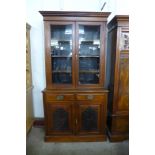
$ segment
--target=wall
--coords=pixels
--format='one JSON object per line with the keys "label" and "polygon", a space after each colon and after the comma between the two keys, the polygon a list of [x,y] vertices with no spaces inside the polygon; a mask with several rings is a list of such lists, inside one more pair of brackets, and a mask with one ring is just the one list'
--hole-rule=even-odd
{"label": "wall", "polygon": [[99,0],[100,7],[105,1],[106,3],[106,4],[103,10],[103,11],[107,12],[105,11],[111,12],[111,14],[108,19],[109,22],[115,15],[124,15],[122,14],[127,15],[129,14],[129,0]]}
{"label": "wall", "polygon": [[41,91],[45,88],[45,83],[44,56],[44,41],[43,24],[42,17],[39,13],[38,11],[42,9],[42,0],[29,0],[25,1],[27,2],[27,17],[26,22],[28,22],[31,26],[30,36],[31,50],[31,56],[32,74],[32,82],[34,87],[33,90],[33,102],[34,116],[37,117],[42,117],[44,116],[43,111],[43,106],[42,95]]}
{"label": "wall", "polygon": [[37,117],[44,117],[43,106],[43,102],[42,95],[41,91],[46,87],[45,75],[44,48],[44,34],[43,21],[42,17],[38,11],[43,10],[48,10],[55,11],[53,10],[61,11],[59,10],[68,11],[100,11],[101,7],[105,1],[107,3],[103,11],[107,11],[112,12],[112,13],[108,19],[108,21],[116,14],[128,14],[128,0],[26,0],[26,20],[31,26],[31,35],[30,33],[31,41],[30,39],[31,45],[31,51],[32,73],[32,80],[34,88],[33,91],[33,100],[34,116]]}

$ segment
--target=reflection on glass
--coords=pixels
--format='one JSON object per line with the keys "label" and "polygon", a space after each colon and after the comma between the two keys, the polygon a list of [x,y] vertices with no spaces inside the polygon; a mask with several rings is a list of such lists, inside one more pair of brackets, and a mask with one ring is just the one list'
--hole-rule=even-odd
{"label": "reflection on glass", "polygon": [[72,25],[52,25],[51,28],[51,52],[52,70],[52,82],[56,84],[71,84],[72,82]]}
{"label": "reflection on glass", "polygon": [[100,54],[100,26],[95,26],[79,25],[79,84],[95,84],[99,83],[99,72]]}

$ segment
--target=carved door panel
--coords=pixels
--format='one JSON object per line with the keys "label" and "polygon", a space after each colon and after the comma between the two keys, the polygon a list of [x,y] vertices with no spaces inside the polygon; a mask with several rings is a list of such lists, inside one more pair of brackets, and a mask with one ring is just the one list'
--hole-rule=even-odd
{"label": "carved door panel", "polygon": [[87,102],[79,102],[77,105],[77,123],[78,121],[77,130],[77,134],[98,134],[102,132],[103,126],[103,119],[102,121],[103,115],[103,107],[102,103],[95,103],[91,104]]}
{"label": "carved door panel", "polygon": [[128,110],[129,98],[129,59],[128,54],[125,54],[121,53],[119,67],[119,81],[118,96],[118,110],[123,111],[124,111]]}
{"label": "carved door panel", "polygon": [[57,103],[57,102],[55,103],[48,103],[48,119],[47,117],[48,121],[48,134],[73,134],[73,125],[72,121],[73,117],[73,103],[63,102]]}

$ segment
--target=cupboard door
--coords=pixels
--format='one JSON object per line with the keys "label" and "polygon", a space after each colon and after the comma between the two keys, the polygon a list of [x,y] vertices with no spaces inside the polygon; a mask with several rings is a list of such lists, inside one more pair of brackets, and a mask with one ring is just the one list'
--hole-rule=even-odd
{"label": "cupboard door", "polygon": [[70,87],[74,85],[74,80],[75,78],[73,74],[74,66],[73,67],[74,57],[74,38],[74,30],[75,30],[73,22],[50,22],[45,26],[49,27],[47,29],[47,34],[46,34],[49,41],[48,40],[48,45],[50,45],[46,47],[49,47],[46,52],[47,56],[46,59],[48,59],[47,62],[46,71],[47,69],[47,80],[48,84],[56,87],[62,87],[64,84],[64,87],[68,86]]}
{"label": "cupboard door", "polygon": [[98,134],[102,132],[103,128],[103,104],[101,103],[95,103],[91,104],[87,102],[79,102],[77,105],[77,134]]}
{"label": "cupboard door", "polygon": [[73,125],[72,121],[73,117],[73,104],[68,102],[67,103],[65,102],[60,103],[56,102],[52,102],[54,103],[48,103],[47,116],[48,116],[47,121],[48,119],[48,134],[73,134]]}
{"label": "cupboard door", "polygon": [[102,23],[98,22],[93,23],[87,22],[78,22],[76,26],[77,30],[77,54],[76,56],[78,61],[77,62],[77,85],[86,87],[85,86],[87,85],[88,87],[91,86],[95,87],[101,85],[103,86],[104,65],[104,38],[103,40],[104,32],[104,26]]}

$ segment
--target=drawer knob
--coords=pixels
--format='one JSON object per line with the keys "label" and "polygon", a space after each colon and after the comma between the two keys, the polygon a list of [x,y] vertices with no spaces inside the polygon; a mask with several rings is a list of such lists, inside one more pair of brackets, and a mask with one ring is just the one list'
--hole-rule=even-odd
{"label": "drawer knob", "polygon": [[91,100],[95,97],[92,95],[88,95],[87,98],[89,100]]}
{"label": "drawer knob", "polygon": [[64,96],[63,95],[59,95],[55,98],[58,100],[64,100]]}

